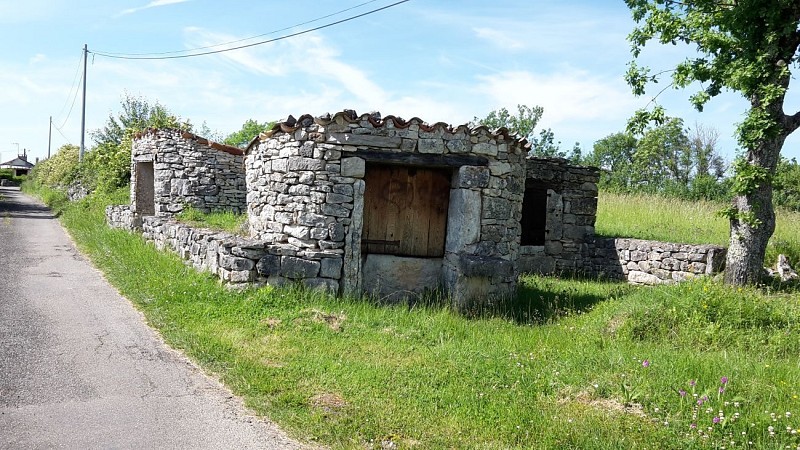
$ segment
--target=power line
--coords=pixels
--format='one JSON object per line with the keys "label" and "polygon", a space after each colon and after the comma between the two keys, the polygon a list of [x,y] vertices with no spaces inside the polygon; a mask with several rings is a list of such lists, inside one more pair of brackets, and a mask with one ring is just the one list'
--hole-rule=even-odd
{"label": "power line", "polygon": [[[79,77],[81,65],[83,58],[82,54],[79,59],[73,79],[72,85],[70,89],[67,97],[62,107],[58,113],[55,117],[59,117],[64,111],[66,107],[69,102],[69,98],[71,94],[73,89],[75,89],[79,81]],[[74,105],[74,97],[73,99],[73,107]],[[76,93],[77,95],[77,88]],[[58,122],[58,120],[55,121]]]}
{"label": "power line", "polygon": [[[80,90],[76,88],[75,91],[69,111],[63,122],[61,125],[62,129],[63,128],[69,118],[74,107],[77,96]],[[84,74],[82,73],[78,81],[80,83],[83,79]]]}
{"label": "power line", "polygon": [[71,145],[73,145],[69,139],[69,138],[66,137],[60,128],[54,125],[53,126],[64,139]]}
{"label": "power line", "polygon": [[258,38],[278,33],[312,23],[353,10],[374,2],[379,0],[370,0],[354,6],[307,21],[265,33],[249,37],[212,45],[188,49],[160,52],[136,53],[120,53],[101,51],[95,52],[99,54],[111,55],[119,57],[126,56],[147,56],[166,55],[180,53],[185,53],[225,46]]}
{"label": "power line", "polygon": [[117,59],[140,60],[152,60],[173,59],[186,58],[221,53],[260,45],[290,38],[326,28],[346,22],[378,12],[398,5],[410,1],[408,0],[402,0],[397,2],[350,17],[312,28],[271,39],[224,49],[190,54],[186,55],[156,56],[123,56],[118,54],[89,51],[95,55],[100,56]]}

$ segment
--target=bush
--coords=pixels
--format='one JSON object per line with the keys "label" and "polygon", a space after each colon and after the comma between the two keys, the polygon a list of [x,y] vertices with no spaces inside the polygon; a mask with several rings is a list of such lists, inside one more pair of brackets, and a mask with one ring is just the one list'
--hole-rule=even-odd
{"label": "bush", "polygon": [[14,174],[14,169],[0,169],[0,180],[4,179],[9,180],[16,184],[22,183],[27,177],[26,175],[16,176]]}
{"label": "bush", "polygon": [[110,193],[123,186],[129,184],[131,173],[130,169],[131,163],[131,136],[126,136],[119,145],[110,142],[102,143],[86,154],[80,172],[80,178],[84,186],[91,191],[95,191],[103,193]]}
{"label": "bush", "polygon": [[78,147],[73,145],[64,145],[50,158],[42,161],[33,168],[29,175],[30,180],[34,183],[52,188],[65,188],[77,179],[80,172],[78,161]]}

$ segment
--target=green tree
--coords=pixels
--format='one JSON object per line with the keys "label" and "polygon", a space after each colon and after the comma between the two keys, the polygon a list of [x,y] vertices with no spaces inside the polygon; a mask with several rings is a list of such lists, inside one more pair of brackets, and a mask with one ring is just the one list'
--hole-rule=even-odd
{"label": "green tree", "polygon": [[[784,100],[791,76],[790,68],[797,63],[800,46],[800,2],[794,0],[625,0],[638,26],[629,34],[634,58],[625,77],[636,95],[644,95],[648,84],[658,81],[665,73],[651,74],[648,68],[637,66],[636,61],[645,45],[652,40],[665,44],[692,44],[699,56],[679,62],[671,73],[671,83],[677,88],[686,88],[698,81],[702,88],[689,99],[700,112],[706,103],[725,89],[741,93],[750,103],[749,110],[737,129],[737,138],[745,153],[734,165],[736,173],[732,188],[734,198],[731,206],[726,212],[730,219],[731,235],[725,274],[726,283],[736,285],[753,284],[760,281],[767,244],[775,229],[775,216],[772,201],[772,181],[786,137],[800,127],[800,112],[790,115],[783,113]],[[665,119],[664,108],[657,106],[651,110],[638,110],[630,122],[631,130],[641,130],[648,121]]]}
{"label": "green tree", "polygon": [[251,141],[262,132],[271,127],[272,123],[264,122],[266,123],[260,123],[253,119],[249,119],[244,122],[241,129],[228,135],[223,141],[224,144],[234,146],[241,148],[246,148]]}
{"label": "green tree", "polygon": [[633,170],[637,183],[653,187],[647,191],[656,192],[668,189],[679,197],[682,189],[688,187],[692,172],[692,157],[688,138],[683,129],[683,120],[676,118],[669,118],[665,123],[645,132],[638,144],[634,157]]}
{"label": "green tree", "polygon": [[690,199],[721,199],[726,195],[723,188],[724,162],[716,150],[716,130],[697,125],[695,130],[684,130],[682,119],[670,118],[664,124],[647,129],[639,141],[631,133],[615,133],[596,142],[591,153],[584,162],[601,168],[600,188],[621,192],[639,192],[654,193]]}
{"label": "green tree", "polygon": [[775,196],[775,203],[782,207],[796,211],[800,211],[800,165],[795,158],[790,160],[782,157],[776,170],[776,175],[774,180]]}
{"label": "green tree", "polygon": [[126,133],[141,131],[148,128],[174,128],[191,130],[191,123],[183,122],[160,103],[151,104],[148,100],[142,97],[136,97],[126,92],[121,101],[121,109],[116,115],[110,113],[105,125],[101,128],[92,132],[92,137],[97,145],[108,144],[121,144]]}
{"label": "green tree", "polygon": [[121,110],[115,114],[110,114],[105,126],[91,133],[96,145],[87,155],[81,170],[81,181],[87,189],[105,192],[112,191],[130,182],[131,148],[133,136],[138,132],[151,128],[171,128],[192,131],[192,125],[187,121],[183,121],[158,102],[152,104],[145,98],[132,96],[126,92],[121,101]]}
{"label": "green tree", "polygon": [[629,192],[633,190],[634,176],[634,156],[639,142],[631,133],[613,133],[595,142],[592,153],[586,156],[585,163],[601,168],[601,175],[599,183],[600,188],[618,192]]}
{"label": "green tree", "polygon": [[491,111],[483,120],[475,116],[470,125],[474,126],[485,126],[493,130],[501,128],[505,128],[527,139],[531,145],[530,156],[556,157],[567,158],[576,163],[581,162],[581,150],[579,144],[575,144],[570,152],[560,150],[561,142],[555,140],[554,134],[551,129],[541,129],[537,135],[535,131],[544,111],[540,106],[529,107],[525,105],[517,105],[517,114],[512,114],[504,107],[498,110]]}

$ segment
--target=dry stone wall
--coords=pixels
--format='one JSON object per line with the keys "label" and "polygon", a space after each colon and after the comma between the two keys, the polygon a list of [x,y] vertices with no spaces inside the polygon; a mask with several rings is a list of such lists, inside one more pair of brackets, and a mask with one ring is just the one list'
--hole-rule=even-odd
{"label": "dry stone wall", "polygon": [[341,258],[299,258],[284,254],[284,249],[280,246],[271,245],[263,241],[247,238],[209,229],[195,228],[168,218],[149,216],[142,220],[142,235],[144,239],[154,242],[157,248],[171,250],[196,269],[213,273],[225,282],[234,285],[260,283],[280,286],[289,283],[301,283],[307,287],[337,293],[339,289],[339,274],[341,270]]}
{"label": "dry stone wall", "polygon": [[137,213],[137,201],[142,201],[136,192],[143,192],[142,188],[137,189],[137,184],[142,178],[137,176],[137,172],[142,166],[136,163],[153,163],[155,215],[170,216],[181,212],[185,205],[190,205],[202,211],[229,210],[238,213],[244,212],[246,195],[243,154],[240,149],[212,142],[188,132],[178,130],[168,129],[166,130],[149,130],[141,134],[134,140],[132,150],[132,179],[131,188],[132,210]]}
{"label": "dry stone wall", "polygon": [[610,278],[626,280],[632,283],[652,285],[679,282],[699,276],[721,273],[725,263],[726,251],[724,247],[710,245],[682,244],[623,238],[609,239],[597,238],[594,243],[593,256],[585,260],[585,272]]}
{"label": "dry stone wall", "polygon": [[141,224],[136,222],[134,214],[129,205],[108,205],[105,211],[108,225],[113,228],[118,228],[128,230],[133,230],[139,228]]}
{"label": "dry stone wall", "polygon": [[[528,143],[502,130],[425,123],[416,118],[410,120],[344,111],[333,116],[288,118],[255,139],[244,153],[179,130],[150,130],[135,138],[132,153],[132,205],[107,207],[106,214],[110,226],[142,230],[143,237],[163,249],[170,249],[196,268],[213,273],[228,284],[265,283],[276,285],[295,282],[334,293],[359,295],[363,292],[389,298],[418,295],[425,289],[444,289],[459,310],[467,310],[479,303],[514,295],[519,272],[583,273],[647,284],[671,283],[720,271],[726,250],[721,247],[595,237],[598,169],[571,165],[565,159],[527,158]],[[365,239],[364,220],[367,180],[389,179],[397,165],[415,173],[420,168],[435,168],[448,193],[429,199],[448,213],[440,253],[420,256],[373,250],[376,239]],[[224,209],[248,213],[249,238],[192,227],[170,219],[188,204],[205,211]],[[530,233],[522,245],[523,225],[531,213],[537,218],[535,240]],[[145,182],[152,184],[150,204],[142,195]],[[143,214],[144,205],[154,207],[150,214]],[[381,181],[369,181],[374,188]]]}
{"label": "dry stone wall", "polygon": [[543,188],[547,190],[546,209],[539,213],[546,214],[546,229],[543,245],[523,245],[520,249],[519,267],[521,272],[548,273],[559,273],[583,271],[586,259],[592,256],[590,244],[594,241],[597,204],[599,170],[592,167],[572,165],[563,159],[543,158],[527,158],[526,188]]}
{"label": "dry stone wall", "polygon": [[303,259],[338,256],[343,262],[341,278],[344,292],[361,293],[363,274],[361,247],[365,185],[364,177],[371,163],[427,167],[450,167],[452,174],[446,240],[440,281],[457,303],[467,305],[473,298],[513,295],[516,285],[522,196],[524,188],[524,143],[511,136],[494,133],[483,127],[471,129],[465,126],[454,128],[442,123],[428,125],[416,118],[406,121],[390,116],[384,119],[377,114],[356,116],[351,110],[333,116],[289,118],[255,140],[248,149],[245,161],[249,223],[252,235],[283,248],[284,254]]}

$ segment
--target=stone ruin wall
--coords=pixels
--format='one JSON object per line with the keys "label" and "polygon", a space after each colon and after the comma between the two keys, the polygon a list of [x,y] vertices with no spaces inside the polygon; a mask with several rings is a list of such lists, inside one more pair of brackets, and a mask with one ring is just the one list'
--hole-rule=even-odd
{"label": "stone ruin wall", "polygon": [[132,148],[131,187],[132,211],[137,212],[136,195],[137,185],[137,163],[153,162],[155,197],[155,215],[160,216],[172,216],[182,211],[185,205],[190,205],[204,212],[227,210],[237,213],[243,213],[246,209],[246,191],[242,151],[234,147],[218,144],[181,130],[168,129],[166,130],[149,130],[140,134],[134,141]]}
{"label": "stone ruin wall", "polygon": [[591,254],[591,244],[594,240],[595,232],[594,228],[597,209],[597,203],[599,171],[595,168],[573,165],[562,159],[540,158],[528,158],[527,163],[527,186],[542,185],[547,189],[546,222],[545,244],[538,246],[525,245],[521,247],[519,264],[521,272],[549,274],[580,272],[584,271],[585,261]]}
{"label": "stone ruin wall", "polygon": [[260,284],[267,284],[279,286],[293,282],[298,282],[309,288],[320,289],[336,294],[338,285],[330,282],[325,276],[341,270],[336,260],[326,258],[318,262],[279,254],[283,250],[278,246],[273,246],[261,241],[214,230],[192,227],[169,218],[150,216],[142,220],[142,237],[154,243],[158,249],[170,249],[198,270],[210,272],[231,285]]}
{"label": "stone ruin wall", "polygon": [[[359,294],[364,282],[361,242],[366,170],[375,155],[416,155],[435,162],[462,157],[473,158],[453,166],[444,257],[441,261],[439,280],[462,308],[479,298],[513,295],[519,272],[554,274],[580,273],[644,284],[668,283],[718,272],[724,263],[725,248],[594,237],[594,225],[597,208],[597,169],[568,165],[564,159],[525,158],[525,148],[514,138],[481,128],[451,127],[445,124],[428,125],[416,118],[409,121],[346,112],[319,118],[305,116],[279,124],[252,143],[245,158],[213,147],[220,145],[178,130],[151,130],[136,139],[133,149],[133,162],[152,161],[154,165],[157,217],[140,218],[135,215],[135,186],[132,182],[132,206],[109,206],[106,213],[110,225],[127,229],[142,228],[143,236],[161,248],[170,248],[198,269],[210,271],[228,283],[266,283],[276,285],[294,281],[335,293]],[[205,210],[218,209],[247,210],[252,238],[193,228],[168,219],[188,203]],[[536,185],[547,187],[545,244],[519,246],[524,188]]]}
{"label": "stone ruin wall", "polygon": [[603,238],[599,237],[594,240],[589,256],[585,261],[584,272],[607,278],[624,280],[636,284],[654,285],[674,283],[705,275],[712,276],[721,272],[725,264],[726,248],[714,245],[682,244],[624,238]]}
{"label": "stone ruin wall", "polygon": [[[340,284],[341,292],[361,293],[363,279],[361,246],[365,184],[364,179],[370,158],[383,155],[416,155],[438,161],[466,156],[484,160],[484,165],[463,165],[453,168],[446,241],[441,281],[453,297],[465,299],[487,295],[512,296],[516,286],[521,206],[524,183],[524,150],[515,138],[494,134],[482,127],[472,130],[464,126],[453,129],[447,124],[428,125],[415,118],[407,122],[390,116],[384,119],[377,115],[357,115],[347,112],[316,119],[308,115],[279,124],[252,144],[245,159],[248,191],[247,202],[251,234],[280,249],[281,258],[297,258],[320,263],[329,258],[341,263],[341,272],[327,278]],[[402,156],[394,163],[403,165]]]}

